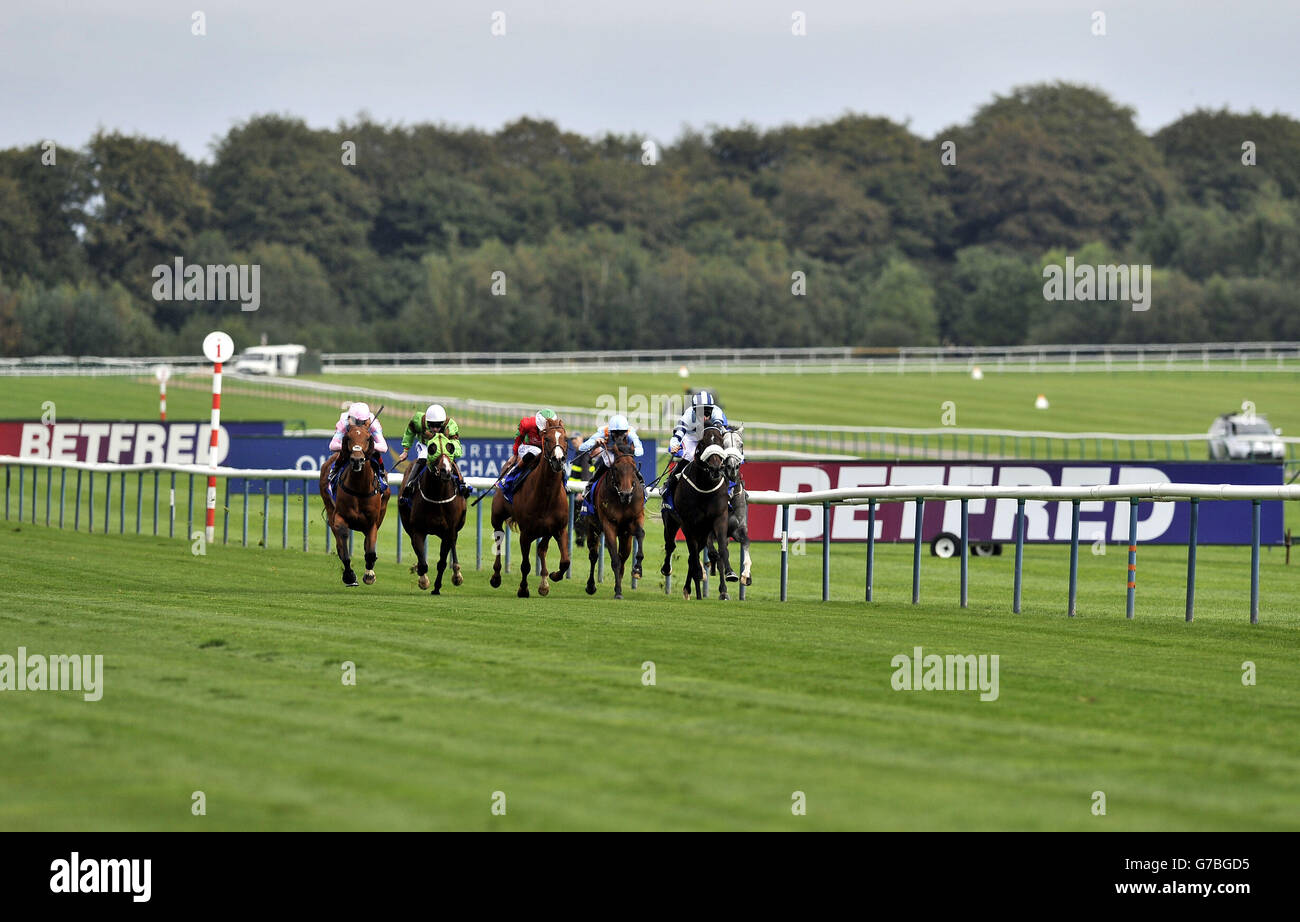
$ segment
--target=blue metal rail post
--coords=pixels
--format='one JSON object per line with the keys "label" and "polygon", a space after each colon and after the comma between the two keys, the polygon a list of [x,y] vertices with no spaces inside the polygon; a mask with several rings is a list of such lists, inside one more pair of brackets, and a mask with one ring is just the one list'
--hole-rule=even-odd
{"label": "blue metal rail post", "polygon": [[1126,618],[1133,619],[1135,612],[1136,568],[1137,552],[1137,523],[1139,507],[1137,498],[1130,498],[1128,561],[1127,593],[1126,604]]}
{"label": "blue metal rail post", "polygon": [[789,516],[789,505],[781,505],[781,552],[780,575],[780,600],[783,602],[787,600],[788,574],[788,559],[789,555],[788,540]]}
{"label": "blue metal rail post", "polygon": [[830,542],[831,508],[829,503],[823,503],[822,530],[822,601],[829,601],[830,595],[829,585],[830,575]]}
{"label": "blue metal rail post", "polygon": [[1016,542],[1014,568],[1013,613],[1019,614],[1021,610],[1022,592],[1022,577],[1024,542],[1025,512],[1025,499],[1018,499],[1015,526]]}
{"label": "blue metal rail post", "polygon": [[1250,620],[1252,624],[1258,624],[1259,608],[1259,575],[1261,532],[1261,503],[1260,499],[1253,499],[1252,504],[1252,542],[1251,565],[1251,589]]}
{"label": "blue metal rail post", "polygon": [[968,509],[968,499],[962,498],[960,502],[961,521],[960,526],[961,531],[960,538],[960,606],[964,608],[968,607],[968,538],[969,534]]}
{"label": "blue metal rail post", "polygon": [[1080,510],[1080,500],[1072,500],[1071,533],[1068,602],[1068,617],[1076,616],[1077,604],[1078,545]]}
{"label": "blue metal rail post", "polygon": [[1191,623],[1194,613],[1195,583],[1198,530],[1199,499],[1191,498],[1189,534],[1187,572],[1186,611],[1185,620]]}
{"label": "blue metal rail post", "polygon": [[919,497],[915,501],[914,536],[913,561],[912,604],[918,604],[920,595],[920,573],[921,563],[922,529],[924,502],[923,498]]}
{"label": "blue metal rail post", "polygon": [[873,599],[874,555],[876,499],[870,499],[868,507],[868,523],[866,557],[865,600],[870,603]]}

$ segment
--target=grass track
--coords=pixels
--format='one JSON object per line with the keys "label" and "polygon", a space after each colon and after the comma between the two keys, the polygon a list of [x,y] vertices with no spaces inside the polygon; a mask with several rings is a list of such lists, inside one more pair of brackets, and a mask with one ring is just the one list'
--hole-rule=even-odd
{"label": "grass track", "polygon": [[[958,427],[1082,431],[1194,433],[1206,431],[1215,414],[1238,408],[1247,399],[1287,434],[1300,434],[1300,402],[1294,373],[1193,372],[989,374],[979,383],[962,374],[731,374],[692,378],[689,384],[714,386],[734,419],[819,425],[941,426],[944,401],[954,401]],[[585,373],[560,375],[381,375],[333,376],[325,380],[403,392],[442,394],[510,402],[594,406],[602,393],[617,397],[622,386],[632,395],[681,395],[683,381],[674,375]],[[60,418],[153,419],[157,412],[157,385],[146,378],[0,378],[0,418],[39,419],[44,401],[54,401]],[[285,399],[227,393],[222,399],[226,418],[244,420],[304,420],[313,429],[334,424],[337,408]],[[168,394],[170,418],[207,419],[211,398],[203,391],[173,387]],[[1033,399],[1040,392],[1050,397],[1051,410],[1034,411]],[[417,408],[389,407],[393,418]]]}
{"label": "grass track", "polygon": [[[577,581],[556,585],[549,598],[515,599],[513,575],[497,593],[470,566],[465,586],[433,599],[384,552],[376,587],[342,590],[336,560],[322,554],[225,547],[194,557],[186,541],[68,533],[9,521],[0,534],[0,554],[16,562],[9,589],[24,602],[0,614],[0,652],[103,652],[107,669],[104,700],[89,704],[73,693],[5,693],[0,700],[0,787],[17,794],[0,800],[0,829],[189,829],[696,829],[1223,829],[1300,827],[1300,662],[1300,572],[1265,554],[1262,624],[1252,628],[1246,618],[1247,550],[1204,548],[1195,624],[1182,622],[1182,555],[1177,549],[1144,549],[1139,556],[1138,619],[1123,619],[1123,554],[1083,557],[1079,618],[1063,618],[1065,549],[1037,546],[1028,550],[1024,615],[1009,614],[1009,557],[974,560],[970,610],[957,609],[955,566],[926,558],[921,606],[909,605],[910,548],[880,547],[876,604],[862,604],[861,547],[833,548],[833,602],[818,603],[819,557],[793,559],[790,603],[775,602],[775,548],[759,548],[751,602],[668,599],[648,580],[621,605],[609,600],[610,585],[587,599]],[[1000,698],[984,704],[968,693],[902,693],[890,689],[891,658],[920,644],[927,652],[1000,654]],[[807,793],[809,814],[794,818],[788,806],[793,790]],[[1241,663],[1249,658],[1259,667],[1259,685],[1242,687]],[[506,791],[509,814],[492,817],[489,796]],[[190,815],[190,794],[205,791],[209,815]],[[344,659],[358,664],[357,687],[339,682]],[[1108,794],[1108,816],[1090,815],[1095,790]],[[657,686],[641,686],[641,663],[656,663]]]}

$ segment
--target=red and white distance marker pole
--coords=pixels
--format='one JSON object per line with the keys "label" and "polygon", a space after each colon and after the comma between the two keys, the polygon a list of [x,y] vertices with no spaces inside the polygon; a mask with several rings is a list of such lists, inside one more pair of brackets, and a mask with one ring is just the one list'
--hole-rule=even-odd
{"label": "red and white distance marker pole", "polygon": [[209,334],[203,341],[204,356],[214,363],[209,455],[210,474],[208,480],[206,511],[206,542],[213,543],[215,536],[216,474],[218,451],[222,365],[233,356],[233,342],[230,336],[224,332],[216,331]]}
{"label": "red and white distance marker pole", "polygon": [[170,375],[170,366],[160,365],[155,368],[154,373],[156,378],[159,382],[160,388],[160,421],[166,422],[166,389],[167,381]]}

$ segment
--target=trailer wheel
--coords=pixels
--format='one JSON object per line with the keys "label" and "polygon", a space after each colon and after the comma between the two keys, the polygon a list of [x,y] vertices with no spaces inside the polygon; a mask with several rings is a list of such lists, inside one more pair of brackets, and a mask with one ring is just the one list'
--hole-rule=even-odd
{"label": "trailer wheel", "polygon": [[932,540],[930,548],[932,556],[943,558],[953,558],[959,551],[959,538],[951,533],[941,533]]}
{"label": "trailer wheel", "polygon": [[1000,555],[1002,551],[1001,545],[997,543],[984,542],[971,544],[971,552],[973,556],[982,557]]}

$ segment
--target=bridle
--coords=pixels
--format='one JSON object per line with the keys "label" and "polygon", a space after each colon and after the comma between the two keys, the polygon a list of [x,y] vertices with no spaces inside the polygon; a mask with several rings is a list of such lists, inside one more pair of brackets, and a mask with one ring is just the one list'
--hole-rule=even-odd
{"label": "bridle", "polygon": [[451,502],[460,494],[453,488],[449,496],[438,499],[431,498],[423,491],[423,479],[432,471],[435,479],[450,485],[453,477],[448,472],[445,476],[441,465],[435,467],[432,461],[445,459],[454,464],[446,450],[446,437],[443,435],[443,441],[439,445],[437,454],[427,457],[425,467],[416,483],[417,490],[424,501],[430,504],[445,504]]}
{"label": "bridle", "polygon": [[[374,439],[369,424],[353,424],[345,433],[339,460],[349,465],[353,473],[359,473],[369,466],[369,457],[373,449]],[[362,498],[368,498],[379,494],[381,490],[377,473],[372,469],[370,478],[372,487],[369,492],[363,492],[352,489],[346,484],[344,475],[339,477],[339,486],[348,494]],[[352,437],[352,429],[363,429],[367,437],[366,443],[357,459],[357,446]]]}

